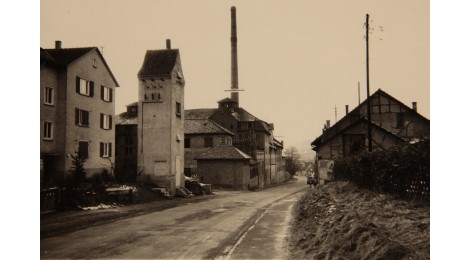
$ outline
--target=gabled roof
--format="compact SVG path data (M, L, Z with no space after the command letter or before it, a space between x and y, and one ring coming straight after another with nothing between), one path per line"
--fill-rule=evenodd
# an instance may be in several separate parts
M333 135L329 135L327 138L323 139L322 140L322 136L319 137L314 140L311 144L312 145L317 146L329 141L330 140L338 136L341 136L342 134L358 124L368 124L368 120L364 118L360 118L346 127L342 129L338 132ZM371 123L372 128L385 133L401 141L406 142L406 140L399 136L376 124L372 122ZM366 134L368 133L363 133Z
M116 87L119 87L119 84L116 79L109 67L106 61L97 47L85 47L81 48L71 48L49 49L40 49L41 55L41 60L44 60L54 65L66 67L90 52L96 51L103 62L106 68L110 74L116 85Z
M198 119L185 119L184 124L184 133L185 135L190 134L217 134L234 135L233 133L214 122L210 120Z
M85 47L83 48L72 48L50 49L44 49L47 53L48 54L53 58L57 65L67 66L73 62L96 48L97 49L96 47Z
M361 116L359 109L364 106L367 106L367 98L365 100L343 117L337 122L333 125L324 131L321 135L311 142L311 145L317 145L317 146L323 142L322 139L325 135L326 136L336 135L336 132L340 132L343 130L338 128L339 125L340 127L349 122L345 127L347 127L352 124L364 117L365 116ZM394 101L406 109L411 113L413 113L417 115L425 120L429 121L429 120L411 108L379 88L377 91L370 95L369 99L375 98L377 96L381 95L386 97ZM332 138L327 137L328 140ZM389 131L384 129L382 130Z
M195 157L195 160L250 160L252 156L250 156L238 149L231 145L221 145L210 149L203 153Z
M258 120L255 116L249 113L249 112L242 108L238 108L231 114L239 121L254 121Z
M370 96L371 99L377 96L381 95L386 97L394 101L407 109L409 112L414 113L424 119L428 121L430 120L420 114L416 111L411 108L399 100L395 98L386 92L379 88L378 90L371 95ZM351 111L350 113L358 113L359 108L367 105L367 100L369 99L365 99L364 101L352 110Z
M177 49L166 49L164 50L147 50L142 67L138 73L138 76L144 76L165 75L170 75L176 63L179 50Z
M197 120L195 119L205 120L209 118L213 113L217 111L217 109L216 108L212 108L210 109L194 109L184 110L184 116L185 120L192 120L190 119Z
M126 113L128 112L124 112L120 114L115 116L115 124L118 125L137 125L138 123L138 117L136 116L130 116Z

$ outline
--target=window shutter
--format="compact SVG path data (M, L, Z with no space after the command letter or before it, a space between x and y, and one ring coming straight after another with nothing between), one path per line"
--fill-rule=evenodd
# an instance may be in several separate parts
M100 142L100 157L103 157L104 143L102 142Z
M94 95L94 82L92 81L90 81L90 97L93 97Z
M101 100L104 100L104 86L101 86Z
M79 125L79 109L77 108L75 108L75 124L78 125Z
M113 100L113 89L110 88L109 91L109 96L110 94L109 98L109 101L112 102Z
M108 148L109 146L109 153L108 153L110 158L111 156L112 158L112 143L109 143Z
M88 126L89 124L89 112L84 110L82 112L83 119L82 117L83 121L83 125L84 125Z
M110 114L109 119L109 129L112 129L112 117Z
M80 93L80 79L77 75L76 80L76 92L79 93Z
M104 124L103 126L104 117L103 119L104 116L101 112L100 115L100 128L104 129L103 128Z

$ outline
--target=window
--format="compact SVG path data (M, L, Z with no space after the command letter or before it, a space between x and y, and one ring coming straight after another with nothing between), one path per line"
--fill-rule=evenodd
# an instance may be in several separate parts
M221 144L224 145L225 145L226 141L225 137L222 137L221 140Z
M93 67L96 68L97 68L97 66L96 59L93 59L92 64Z
M44 98L44 103L48 105L53 105L53 91L54 89L50 87L45 87Z
M78 155L79 157L84 158L88 158L88 142L86 141L79 141L78 144L79 144Z
M94 82L89 80L83 79L79 77L76 77L76 92L82 95L93 97L94 87Z
M81 126L88 126L89 124L89 113L88 111L76 108L75 109L75 124Z
M177 102L176 103L176 114L177 116L181 116L181 103Z
M112 143L106 143L100 142L100 157L107 158L112 156Z
M184 141L184 148L191 148L191 144L190 140L192 139L188 138L185 138Z
M400 129L403 128L404 128L405 123L404 120L405 122L404 117L404 113L397 113L397 125L396 127Z
M107 130L112 129L112 116L110 115L100 114L100 127Z
M113 90L110 88L103 86L101 86L101 99L104 101L108 102L112 102L112 96Z
M52 122L44 122L44 126L43 139L47 140L51 140L53 139L53 135Z
M204 140L204 147L213 147L213 138L211 137L205 137Z

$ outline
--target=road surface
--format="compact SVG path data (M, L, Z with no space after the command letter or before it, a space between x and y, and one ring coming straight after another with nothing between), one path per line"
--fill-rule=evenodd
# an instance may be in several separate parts
M258 227L262 229L258 234L259 245L266 243L271 245L266 250L272 251L271 247L279 247L282 243L283 233L290 214L289 210L296 197L288 197L308 188L305 178L299 176L297 181L254 192L242 191L235 191L226 196L196 203L192 203L174 208L121 220L81 230L72 233L40 240L41 259L109 258L118 259L173 259L258 258L238 254L239 250L248 243L256 243L256 238L252 240ZM266 219L271 219L272 230L264 224ZM283 250L274 252L278 255Z

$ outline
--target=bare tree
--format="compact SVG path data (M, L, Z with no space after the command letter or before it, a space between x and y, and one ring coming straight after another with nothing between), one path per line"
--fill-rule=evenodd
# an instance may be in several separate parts
M300 170L302 166L299 157L298 150L294 147L290 147L286 148L284 153L285 159L285 170L291 174L291 176L295 175L296 172Z

